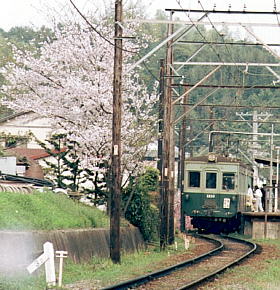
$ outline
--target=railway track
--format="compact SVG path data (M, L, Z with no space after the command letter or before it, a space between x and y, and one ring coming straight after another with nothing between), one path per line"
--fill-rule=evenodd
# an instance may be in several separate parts
M215 249L211 250L211 251L192 259L187 260L173 266L127 281L104 288L102 290L117 289L169 289L167 290L176 289L176 290L183 289L197 289L197 287L230 267L236 264L256 251L256 244L247 241L225 236L212 235L210 236L199 236L213 241L216 245Z

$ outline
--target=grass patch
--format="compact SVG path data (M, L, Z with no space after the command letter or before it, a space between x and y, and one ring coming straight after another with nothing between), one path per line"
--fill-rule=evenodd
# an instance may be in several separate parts
M156 264L160 267L163 261L169 258L169 255L179 254L185 252L183 240L178 240L178 249L176 252L172 246L166 252L160 252L158 248L150 248L147 250L136 253L122 255L122 261L120 265L112 263L110 259L93 258L91 262L80 264L73 264L70 260L66 259L64 267L63 280L64 285L75 283L81 289L86 289L89 285L93 286L97 289L118 283L122 281L153 272ZM226 286L220 286L212 289L232 289L261 290L266 289L273 290L279 289L280 281L280 260L276 259L268 259L261 262L256 265L252 264L242 265L236 268L231 269L226 272ZM39 276L9 280L4 281L0 279L0 289L35 290L40 289L44 289L44 274ZM280 241L264 241L266 243L280 246ZM191 252L195 244L188 250Z
M178 244L178 249L176 252L173 246L164 252L160 252L158 248L153 247L131 254L123 254L121 260L121 264L113 264L111 260L94 257L89 263L75 264L67 259L65 261L63 275L63 284L65 285L78 282L80 289L87 288L83 285L89 285L99 288L118 283L128 279L153 272L155 270L149 270L156 264L160 266L160 262L169 258L170 255L179 254L185 252L184 244L181 240ZM23 290L33 290L44 289L45 285L45 280L43 270L41 275L32 275L28 277L24 276L19 276L8 279L0 276L0 290L4 289L14 290L12 289ZM192 246L189 251L194 247Z
M72 200L64 195L60 195L49 192L38 192L33 194L5 193L1 192L0 195L0 229L4 230L50 230L59 229L82 228L94 227L96 228L109 226L109 219L105 213L93 207L88 206Z

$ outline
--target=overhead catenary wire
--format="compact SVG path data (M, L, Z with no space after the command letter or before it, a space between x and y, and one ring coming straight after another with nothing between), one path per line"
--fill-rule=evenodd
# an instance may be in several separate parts
M222 40L224 44L229 56L234 64L235 62L238 71L243 73L237 66L237 64L232 55L232 52L230 52L227 46L223 35L220 33L211 20L208 14L209 14L209 11L206 11L203 6L201 2L201 1L198 0L198 2L203 10L201 11L205 13L208 20L212 27ZM212 41L208 41L201 32L197 26L196 24L195 27L199 34L200 34L204 41L204 43L208 44L216 55L217 55L218 59L223 62L223 60L220 54L212 43ZM183 9L179 0L177 0L177 2L180 6ZM192 20L189 15L188 13L187 15L191 22ZM239 79L235 80L238 81L238 80ZM221 73L222 75L222 72Z
M187 10L182 7L180 1L177 0L177 2L180 6L182 9L166 9L166 11L174 11L183 12L187 13L194 12L207 13L206 17L209 21L212 27L216 32L222 39L226 49L234 64L236 62L233 58L232 53L229 51L227 42L225 42L224 36L218 31L214 24L211 20L208 14L214 13L226 13L230 11L219 11L218 11L214 9L212 10L205 10L203 6L201 1L199 0L198 1L202 9L203 10L193 10L189 9ZM206 39L199 30L197 26L196 28L197 30L204 40L204 42L199 42L209 44L211 48L215 53L218 57L220 59L221 59L221 55L214 49L213 44L217 44L212 42L213 45L211 45L211 42L207 41ZM246 14L262 14L264 13L260 12L253 13L255 12L253 11L245 11L245 7L242 12L238 11L231 11L229 12L233 14L239 13ZM259 74L254 74L250 72L246 71L246 72L243 71L238 68L239 71L243 74L242 83L244 86L245 77L245 73L251 75L265 75L261 73ZM276 5L275 3L274 12L268 12L263 14L275 14L278 17L279 12L276 11ZM188 17L190 18L191 22L192 20L188 14ZM223 43L219 43L220 46ZM202 23L205 24L207 23Z

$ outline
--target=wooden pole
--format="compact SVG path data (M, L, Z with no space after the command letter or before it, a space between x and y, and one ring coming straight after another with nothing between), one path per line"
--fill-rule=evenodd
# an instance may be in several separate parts
M168 197L166 189L167 178L166 171L166 158L165 127L166 103L165 85L164 87L165 80L164 77L165 73L164 60L160 60L160 88L159 111L159 128L158 151L158 158L159 156L158 168L160 171L160 206L159 204L160 210L160 250L164 250L167 244L167 228L168 206Z
M170 144L169 151L170 149L169 162L169 208L168 213L169 211L168 230L168 245L174 244L175 239L174 214L175 187L175 149L174 134L175 126L173 122L174 118L173 108L172 103L172 92L173 78L171 77L167 79L167 86L168 104L170 113L168 118L169 136ZM173 63L173 38L167 44L167 75L172 77L173 73L172 69ZM169 24L168 31L168 35L172 35L174 32L174 24ZM170 20L172 20L173 12L170 12Z
M121 190L121 126L122 104L122 28L121 24L123 19L122 0L115 0L115 36L114 59L114 69L113 92L113 111L112 134L112 185L111 200L110 223L110 256L113 263L120 263L120 212Z
M171 140L172 120L171 122L172 114L171 112L172 108L172 86L171 88L172 81L171 74L172 76L172 71L171 67L173 54L172 51L172 40L167 42L166 63L165 72L166 80L166 84L164 92L163 107L163 118L164 122L163 135L163 145L162 164L163 170L162 187L162 192L160 210L160 248L164 250L170 239L169 230L172 230L172 226L173 225L169 226L170 221L170 212L172 209L172 200L170 201L170 182L172 174L172 170L170 162L171 160ZM168 37L172 34L173 25L168 23ZM174 195L173 197L173 209L174 207ZM171 19L173 14L171 13ZM173 222L174 225L174 219Z
M164 59L160 59L160 76L159 91L159 95L158 114L159 119L158 126L158 156L157 169L159 170L160 174L160 182L162 179L162 164L163 144L163 137L164 119L163 121L164 115L163 109L164 91L164 66L165 64Z

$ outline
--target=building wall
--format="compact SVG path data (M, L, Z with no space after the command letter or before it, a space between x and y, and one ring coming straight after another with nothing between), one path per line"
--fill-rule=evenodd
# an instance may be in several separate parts
M4 133L13 135L24 136L31 132L32 132L35 137L41 141L48 139L53 131L53 127L50 119L41 117L34 113L27 113L29 114L19 116L1 123L0 132L4 132ZM27 143L27 148L40 148L34 138Z

